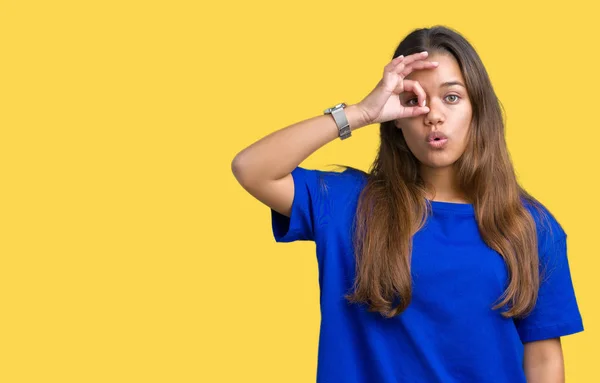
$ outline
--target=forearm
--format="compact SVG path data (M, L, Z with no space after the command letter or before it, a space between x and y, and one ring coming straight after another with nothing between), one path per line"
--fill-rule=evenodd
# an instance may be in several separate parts
M278 180L292 172L300 163L321 147L339 137L338 129L334 119L331 115L320 115L299 122L274 132L247 147L237 154L232 163L232 169L237 178L242 182L247 179L256 182L274 180ZM344 108L351 131L367 125L366 116L357 105L350 105Z

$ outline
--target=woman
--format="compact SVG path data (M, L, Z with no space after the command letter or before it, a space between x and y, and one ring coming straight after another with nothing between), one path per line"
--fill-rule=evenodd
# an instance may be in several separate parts
M471 44L455 30L439 26L412 31L399 45L376 87L361 102L300 122L270 134L240 152L232 162L233 175L248 192L271 208L273 233L277 242L307 240L316 241L321 296L321 320L317 382L511 382L564 382L564 365L559 337L584 330L572 283L566 251L566 233L549 211L518 184L505 141L501 108L483 64ZM380 122L381 146L368 174L352 167L340 172L305 169L298 165L313 152L338 137L346 139L351 131Z

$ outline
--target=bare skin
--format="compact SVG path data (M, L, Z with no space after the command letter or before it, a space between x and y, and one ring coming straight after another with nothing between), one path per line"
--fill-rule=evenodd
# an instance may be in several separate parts
M244 149L236 155L231 164L232 172L240 184L254 197L276 211L289 217L294 197L294 182L291 172L303 161L321 147L338 138L338 130L334 119L329 115L319 115L296 123L267 135ZM404 91L415 91L424 98L424 92L415 81L404 81L404 76L416 71L434 68L438 65L425 60L427 51L393 59L384 68L382 78L373 90L360 103L347 106L345 110L351 131L380 122L418 116L429 111L426 107L400 105L399 94Z
M404 92L400 94L401 103L406 106L415 106L419 102L426 101L425 105L429 107L429 112L421 115L395 120L396 127L402 129L406 141L411 151L421 163L420 170L421 176L431 187L428 199L447 202L464 203L469 202L462 190L458 186L454 164L464 151L467 143L467 135L472 119L472 108L463 77L458 64L452 56L447 54L433 54L428 58L432 61L440 62L436 69L424 71L415 71L408 75L405 79L418 82L424 91L426 98L418 97L412 92ZM432 148L426 141L428 134L435 131L440 131L449 138L444 148ZM461 84L447 85L448 82Z

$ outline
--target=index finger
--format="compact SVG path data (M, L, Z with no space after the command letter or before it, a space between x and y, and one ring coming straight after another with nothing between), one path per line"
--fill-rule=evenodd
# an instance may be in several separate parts
M412 80L404 80L404 91L410 92L414 93L417 97L418 101L418 106L425 107L426 109L426 94L424 90L418 81Z
M428 51L424 51L422 52L413 54L406 56L403 62L406 65L411 63L412 62L426 58L428 55Z

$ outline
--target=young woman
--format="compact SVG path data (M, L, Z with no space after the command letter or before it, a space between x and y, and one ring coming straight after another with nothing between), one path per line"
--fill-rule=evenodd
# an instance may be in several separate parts
M566 248L566 233L549 211L518 184L507 148L500 105L487 73L476 51L464 37L450 28L439 26L412 31L399 45L375 89L356 105L337 105L333 110L274 132L241 151L232 162L232 171L245 190L271 208L272 228L276 242L307 240L316 241L321 297L321 319L317 381L325 383L472 382L514 383L564 382L564 367L560 337L584 330L571 279ZM306 169L299 166L309 155L336 138L348 138L353 130L379 122L381 145L369 173L348 167L342 172Z

